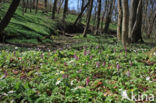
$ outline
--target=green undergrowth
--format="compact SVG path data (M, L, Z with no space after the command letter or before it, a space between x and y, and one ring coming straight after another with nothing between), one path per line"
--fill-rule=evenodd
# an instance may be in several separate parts
M39 10L37 14L35 14L35 9L34 11L33 9L31 13L28 8L27 12L23 14L23 9L19 6L9 24L5 30L5 31L7 34L7 40L8 42L21 43L34 43L34 38L35 40L36 38L35 43L39 43L40 42L36 39L39 38L42 40L42 38L52 35L60 34L60 31L58 30L59 26L63 26L62 21L61 23L62 17L62 13L58 14L56 14L56 20L52 20L51 17L51 12L45 13L42 12L44 11ZM69 28L68 26L67 29L70 29L70 27L73 24L77 17L77 15L69 14L68 13L66 20L67 27L69 24ZM4 16L8 9L10 4L6 3L2 3L4 4L1 4L0 16L1 18ZM116 30L116 25L114 24L110 24L110 29L112 30ZM83 17L81 22L84 26L86 22L85 18L87 17ZM95 25L91 19L90 25ZM50 41L50 39L48 40L44 40L46 41ZM72 32L76 33L73 31L72 31ZM29 38L31 40L28 40ZM66 30L69 31L71 30ZM79 31L81 30L76 30ZM26 42L27 39L28 41ZM74 29L76 29L75 27ZM83 31L82 29L81 31Z
M40 10L37 14L33 13L36 12L33 10L30 14L29 9L23 16L22 9L20 6L16 11L16 12L11 20L11 21L5 30L5 31L7 34L8 38L15 39L13 38L18 39L19 39L21 43L22 42L21 38L29 39L33 39L42 38L46 36L50 36L52 34L56 34L55 29L56 31L56 26L55 28L56 22L52 20L51 20L49 15L43 14ZM7 11L9 5L7 4L3 4L1 8L0 15L2 17L4 16ZM14 41L9 39L8 41Z
M122 99L123 95L127 95L130 99L132 91L136 97L142 93L151 96L151 94L155 95L155 76L156 76L155 72L156 66L155 61L149 58L146 54L152 47L148 46L144 44L140 44L130 45L126 51L121 44L117 42L115 37L105 36L97 37L89 35L84 41L80 35L73 38L74 39L79 39L83 41L78 45L74 45L70 46L66 49L61 49L53 51L49 50L44 52L45 51L30 49L26 50L22 50L18 47L15 47L13 51L9 49L1 49L0 52L0 102L2 103L11 102L15 103L19 102L38 103L64 103L62 102L71 103L128 103L133 102L126 99ZM152 58L156 58L156 54L153 54Z

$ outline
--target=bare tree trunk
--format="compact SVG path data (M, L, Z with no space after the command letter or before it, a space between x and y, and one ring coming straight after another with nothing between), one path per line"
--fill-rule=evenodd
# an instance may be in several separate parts
M20 0L13 0L6 14L0 23L0 41L2 41L3 43L4 39L4 35L2 35L2 33L9 23L15 12L20 2Z
M136 18L136 11L138 6L139 0L131 0L131 5L130 12L129 25L129 36L127 37L131 38L132 34L131 32L135 22Z
M115 0L114 4L112 5L114 5L113 8L113 18L112 19L114 24L117 24L118 22L118 2L117 4L118 0ZM117 2L116 3L116 1L117 1Z
M113 8L113 4L115 1L116 0L111 0L110 5L109 11L106 17L106 19L104 31L106 33L108 33L109 25L111 21L111 17L113 9L111 8Z
M93 0L88 1L90 2L89 5L90 7L88 11L88 17L86 26L83 33L83 37L87 37L87 30L88 30L91 17L92 10L93 6Z
M60 1L57 12L59 15L60 11L60 10L64 2L64 0L60 0Z
M95 34L96 36L99 32L99 27L100 23L101 11L101 0L98 0L98 9L97 22Z
M105 9L104 9L102 18L101 23L101 30L103 30L104 20L106 14L108 2L108 0L105 0Z
M122 29L122 9L121 0L118 0L118 20L117 33L117 37L119 42L121 39L122 30L121 32Z
M25 8L25 13L26 13L28 8L29 2L29 0L27 0Z
M30 0L29 3L30 14L32 11L32 0Z
M155 22L156 22L156 12L155 10L154 17L151 24L151 28L149 32L150 35L152 32L153 27Z
M82 0L81 9L81 11L82 13L85 3L84 1L86 0Z
M54 1L54 2L52 14L52 19L55 19L55 14L57 6L57 0Z
M68 8L68 0L65 0L64 9L63 13L63 17L62 20L65 21L66 16Z
M81 11L79 12L82 12L85 5L85 0L80 0L82 1L81 6ZM79 22L81 22L82 18L80 16ZM82 15L83 17L83 12Z
M37 0L33 0L33 9L35 9L35 1Z
M88 6L89 5L89 1L85 6L86 7L82 8L80 13L74 23L75 26L79 21L83 14L83 13Z
M49 11L52 12L52 8L53 8L52 4L52 0L50 0L49 3Z
M47 12L47 0L44 0L45 12Z
M36 7L35 14L37 14L38 10L38 0L36 0Z
M23 16L25 12L25 0L23 0Z
M139 42L137 41L141 40L141 42L143 42L142 35L142 30L141 32L142 24L142 0L140 0L138 4L136 15L136 19L133 27L131 31L131 42Z
M156 11L156 7L154 10L155 5L154 7L155 3L152 1L150 1L150 6L149 13L150 17L147 19L149 19L148 22L148 27L147 34L147 38L150 38L151 36L151 34L153 29L153 25L154 21L153 23L154 17L156 15L152 15L154 14L154 11Z
M126 47L128 36L128 0L122 0L122 4L123 16L122 29L122 43L124 46L125 47Z
M1 10L1 0L0 1L0 12ZM0 15L0 22L2 18L1 17Z
M145 0L144 2L144 6L143 19L144 23L143 24L143 29L146 34L147 32L146 33L147 30L147 23L148 19L147 21L148 14L147 16L148 8L149 0Z
M93 24L94 25L95 25L97 17L97 3L94 3L93 9L94 8L93 10L95 10L93 12L94 14L92 18ZM96 7L94 7L94 6L95 6Z

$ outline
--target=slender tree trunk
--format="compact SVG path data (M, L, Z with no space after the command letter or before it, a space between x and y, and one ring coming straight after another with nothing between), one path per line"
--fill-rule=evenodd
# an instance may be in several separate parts
M101 22L101 31L103 28L104 22L105 12L105 10L102 15Z
M29 0L27 0L25 8L25 13L26 13L28 8L29 2Z
M132 34L131 36L132 33L131 32L135 22L136 18L136 11L138 6L139 0L131 0L131 5L130 12L129 25L129 36L127 37L131 38Z
M113 6L113 2L115 2L115 0L111 0L110 5L109 11L106 17L106 19L104 31L106 33L108 33L109 27L109 25L111 21L111 17L113 9L112 10Z
M30 14L32 11L32 0L30 0L29 3Z
M105 9L104 9L102 18L101 23L101 30L103 30L104 20L107 10L108 0L105 0Z
M156 12L155 10L155 14L150 26L150 28L148 32L148 35L152 34L153 27L156 20ZM150 37L151 36L147 37L150 38Z
M85 6L86 7L82 8L80 13L74 23L75 26L79 21L83 14L83 13L88 6L89 5L89 1Z
M1 0L0 2L0 13L1 11ZM2 18L1 17L0 15L0 22Z
M52 14L52 19L55 19L55 14L56 10L57 6L56 8L57 4L57 0L54 1L54 2Z
M47 12L47 0L44 0L45 12Z
M122 29L122 11L121 0L118 0L118 20L117 33L117 37L120 42L121 39L122 30L121 32Z
M122 4L123 16L122 29L122 43L124 46L125 47L126 47L128 36L128 0L122 0Z
M25 12L25 0L23 0L23 16Z
M63 16L62 20L65 21L66 16L68 8L68 0L65 0L64 11L63 12Z
M145 0L144 2L144 6L143 19L144 23L143 24L143 29L146 34L147 32L146 33L147 30L147 25L148 19L147 21L148 15L147 16L148 8L149 0Z
M4 35L2 35L2 33L9 23L15 12L20 2L20 0L13 0L6 14L0 23L0 41L4 41Z
M94 14L92 18L93 24L94 25L95 25L97 17L97 3L94 3L95 7L93 5L94 11L93 10Z
M88 17L86 26L83 33L83 37L87 37L87 30L88 30L91 17L92 10L93 6L93 0L88 1L90 2L90 3L89 7L90 5L88 12Z
M33 0L33 7L31 8L35 9L35 4L36 0Z
M85 1L86 0L80 0L82 1L81 6L81 11L79 12L82 12L84 7L85 7ZM79 20L78 22L81 22L82 18L81 17L83 16L83 12L82 15ZM88 1L87 0L87 2L88 2ZM85 8L85 9L86 9L87 8Z
M37 14L38 10L38 0L36 0L36 7L35 14Z
M142 24L142 0L140 0L138 5L136 15L136 19L133 27L131 31L131 42L139 42L137 41L141 40L141 42L143 42L142 35L142 30L141 32Z
M82 13L85 3L84 1L86 0L82 0L81 9L81 11Z
M98 9L97 22L95 34L96 36L99 32L99 27L100 23L101 11L101 0L98 0Z
M61 0L58 7L57 13L59 14L62 6L64 2L64 0Z
M51 13L53 6L52 5L52 1L50 0L50 5L49 3L50 6L49 7Z
M148 21L148 25L147 36L148 40L151 36L151 34L153 29L153 25L154 21L153 23L154 19L154 16L156 16L152 14L154 14L154 11L156 11L156 7L154 10L155 5L154 7L155 3L151 1L150 2L150 8L149 13L150 17L148 18L149 20Z
M79 12L82 12L85 5L85 0L80 0L82 1L81 6L81 11ZM79 22L81 22L82 18L81 19L80 17ZM83 14L82 15L83 17Z

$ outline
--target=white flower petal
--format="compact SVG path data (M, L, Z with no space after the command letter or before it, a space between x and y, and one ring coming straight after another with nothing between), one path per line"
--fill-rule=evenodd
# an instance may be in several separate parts
M5 75L3 75L0 79L1 80L5 78Z
M130 100L129 96L128 98L127 90L124 90L120 89L122 98L122 100L125 99Z
M59 85L61 82L61 80L60 80L56 82L56 85Z
M9 91L8 94L16 93L15 92L15 91Z
M149 81L150 79L150 77L146 77L146 80Z
M19 47L15 47L16 51L18 48Z

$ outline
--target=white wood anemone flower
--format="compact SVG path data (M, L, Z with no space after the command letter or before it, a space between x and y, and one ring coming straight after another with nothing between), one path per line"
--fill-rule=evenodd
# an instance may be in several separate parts
M61 82L61 80L58 80L56 83L56 85L59 85Z
M125 99L130 100L129 96L128 98L127 90L120 89L119 91L121 91L122 100Z

